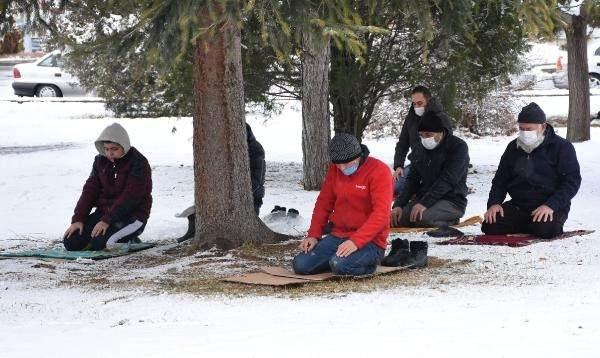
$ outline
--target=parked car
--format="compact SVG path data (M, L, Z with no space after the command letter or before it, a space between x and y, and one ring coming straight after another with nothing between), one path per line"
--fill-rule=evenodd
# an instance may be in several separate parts
M49 53L32 63L24 63L13 66L13 81L12 85L15 95L20 96L54 97L73 96L83 96L87 95L87 91L79 85L76 77L63 70L63 61L61 51L54 51Z
M600 88L600 47L596 42L595 46L589 47L594 51L588 53L588 70L589 74L590 88ZM553 80L555 87L560 88L568 89L568 74L567 65L562 56L557 59L556 67L556 71L553 76Z

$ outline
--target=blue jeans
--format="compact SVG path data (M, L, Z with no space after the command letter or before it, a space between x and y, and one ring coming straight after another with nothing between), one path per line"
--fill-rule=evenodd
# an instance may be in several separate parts
M331 271L337 275L347 275L358 276L371 274L375 272L377 266L384 256L384 250L371 242L362 248L345 257L336 256L336 252L339 245L347 240L328 235L318 241L315 247L307 253L302 252L295 257L293 261L293 269L295 273L303 275L314 274Z
M406 184L406 179L410 171L410 165L407 165L404 169L403 175L399 178L399 180L394 183L394 196L398 195L403 191Z

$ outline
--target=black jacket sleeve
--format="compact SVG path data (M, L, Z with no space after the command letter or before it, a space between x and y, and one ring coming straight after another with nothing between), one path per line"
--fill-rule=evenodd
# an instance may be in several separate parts
M501 158L498 168L492 181L492 185L491 187L487 204L488 209L493 205L497 204L501 205L504 201L506 197L508 190L508 184L511 177L510 169L509 165L510 161L510 155L511 147L516 145L512 141L507 147L504 153Z
M410 111L408 116L406 116L401 130L398 142L396 144L395 149L394 162L393 169L395 170L400 167L404 168L406 157L410 147L410 143L408 130L408 126Z
M556 211L569 206L571 200L578 191L581 183L580 169L575 150L572 144L566 141L565 140L559 151L558 164L557 168L559 173L560 183L558 188L551 197L547 200L546 205Z
M445 161L440 174L433 184L429 189L422 197L419 201L421 204L428 208L432 206L446 194L454 189L465 176L466 171L468 170L469 160L468 147L466 143L461 140L459 143L449 150L449 154Z
M250 172L251 176L252 190L254 197L264 197L264 187L266 167L265 158L265 153L263 147L258 141L254 140L249 142L248 141Z

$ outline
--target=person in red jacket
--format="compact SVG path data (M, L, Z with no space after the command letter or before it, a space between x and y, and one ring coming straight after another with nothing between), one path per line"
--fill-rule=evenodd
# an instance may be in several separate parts
M351 275L356 276L372 274L384 256L389 232L389 215L393 194L392 176L390 168L380 160L370 157L368 148L360 143L353 135L343 133L334 135L329 145L331 164L316 202L307 236L300 244L301 252L293 259L293 270L298 274L313 274L330 271L338 275Z
M117 242L139 242L138 236L144 229L150 214L152 203L152 190L151 169L147 160L140 152L130 145L129 137L125 129L118 123L114 123L103 130L99 137L95 142L95 146L100 154L95 157L91 173L83 187L82 193L75 208L71 223L64 234L63 241L65 248L70 251L89 250L101 250L105 248L110 248ZM97 208L94 212L90 214L92 208Z

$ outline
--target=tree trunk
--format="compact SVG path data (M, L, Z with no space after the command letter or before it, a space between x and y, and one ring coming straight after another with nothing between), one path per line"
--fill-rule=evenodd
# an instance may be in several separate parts
M193 82L194 98L193 121L193 140L195 184L196 230L194 241L196 249L206 249L215 245L223 250L238 247L248 241L262 243L273 242L282 236L269 230L254 212L250 179L248 149L246 137L240 38L240 29L234 18L227 17L222 23L215 24L216 30L212 35L200 36L195 46ZM210 25L212 21L207 14L201 14L200 19Z
M590 100L589 79L587 55L587 39L586 34L587 26L587 22L583 16L571 16L571 27L566 29L568 60L569 109L568 120L567 139L571 142L582 142L590 139Z
M328 145L330 137L329 98L329 81L328 76L330 55L328 39L323 39L321 34L315 33L309 26L303 33L302 83L302 122L303 178L303 186L305 190L320 190L327 171L329 162Z

